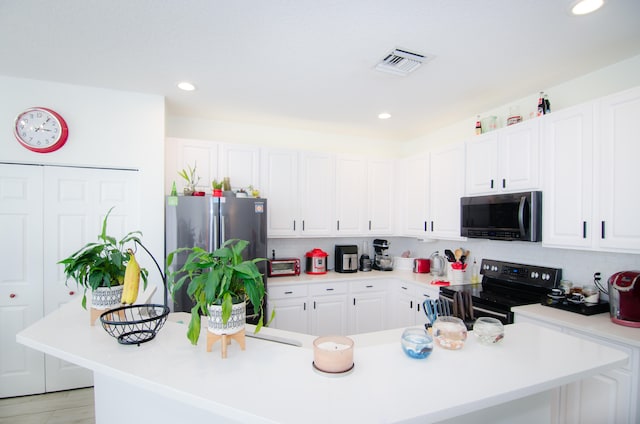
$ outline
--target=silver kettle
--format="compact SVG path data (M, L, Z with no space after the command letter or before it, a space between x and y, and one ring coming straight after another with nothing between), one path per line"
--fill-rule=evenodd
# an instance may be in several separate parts
M447 270L446 265L446 259L438 253L440 251L435 251L430 257L430 272L432 276L437 277L444 276Z

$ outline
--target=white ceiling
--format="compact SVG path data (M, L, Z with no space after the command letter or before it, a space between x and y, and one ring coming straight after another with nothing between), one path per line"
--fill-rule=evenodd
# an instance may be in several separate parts
M570 0L119 0L0 0L0 71L2 75L165 95L168 115L254 123L392 140L409 139L640 53L640 0L607 0L603 8L590 16L574 17L568 14ZM436 57L405 78L374 71L376 63L396 47ZM177 81L192 80L198 90L188 93L175 88ZM391 119L381 122L376 115L385 110L393 115Z

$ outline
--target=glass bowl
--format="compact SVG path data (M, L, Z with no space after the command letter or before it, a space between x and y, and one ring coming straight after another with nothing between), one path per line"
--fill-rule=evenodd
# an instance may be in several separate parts
M474 322L473 331L481 344L489 345L497 343L504 338L504 327L501 321L495 318L487 317L480 317Z
M411 358L418 359L425 359L430 355L433 349L433 338L429 335L425 329L419 328L410 328L403 331L401 338L401 345L405 354Z
M463 321L459 318L451 316L442 316L437 318L433 325L433 338L438 345L443 348L453 350L457 350L462 348L467 338L467 329Z

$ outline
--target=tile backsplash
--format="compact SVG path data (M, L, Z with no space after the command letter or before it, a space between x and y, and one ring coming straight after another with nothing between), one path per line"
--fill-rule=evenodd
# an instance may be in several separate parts
M603 284L614 272L640 269L640 255L634 254L585 251L542 247L541 243L512 242L470 239L466 241L441 241L425 242L406 237L387 237L390 244L388 253L392 256L399 256L404 252L409 251L411 257L429 257L436 249L443 253L444 249L454 249L461 247L470 251L471 261L475 258L479 264L482 258L494 259L525 264L562 268L563 279L570 280L576 285L583 285L593 281L593 273L601 272ZM373 257L372 238L294 238L290 239L268 239L268 255L270 259L274 249L277 257L300 257L303 271L305 266L304 254L314 248L320 248L328 253L328 269L334 269L334 245L339 244L354 244L358 246L358 255L362 254L363 244L367 243L370 257Z

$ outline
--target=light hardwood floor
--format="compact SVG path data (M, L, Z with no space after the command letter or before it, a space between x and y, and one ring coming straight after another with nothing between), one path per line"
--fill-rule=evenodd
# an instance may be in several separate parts
M27 396L0 399L0 424L95 424L93 388L86 388L74 390Z

